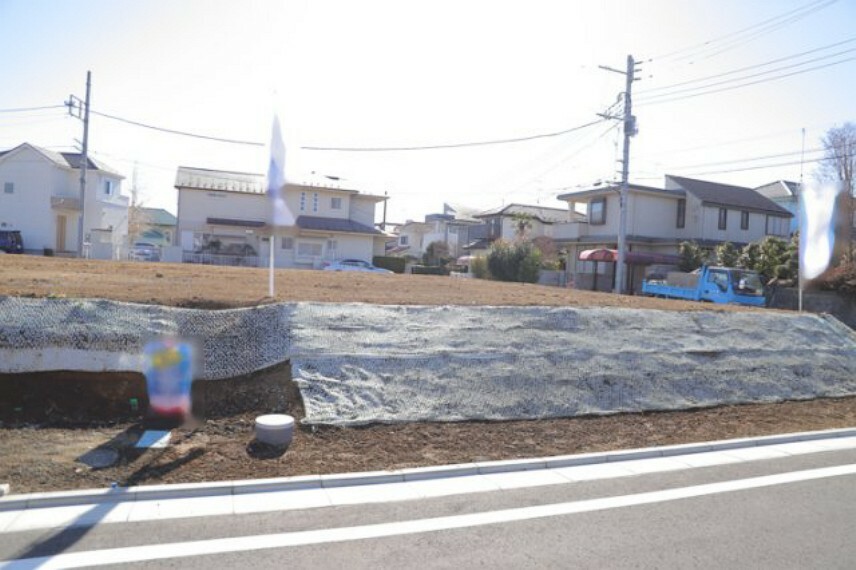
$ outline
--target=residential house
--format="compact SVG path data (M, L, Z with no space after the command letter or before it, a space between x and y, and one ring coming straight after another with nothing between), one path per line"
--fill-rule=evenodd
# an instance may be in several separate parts
M28 143L24 143L12 149L0 152L0 229L20 230L26 252L76 256L85 256L102 259L121 258L127 245L128 209L129 198L121 194L122 175L95 158L88 156L85 197L81 195L80 178L81 154L68 152L58 153Z
M755 191L776 203L790 212L793 216L790 221L789 228L789 233L792 234L798 230L799 202L800 183L782 180L778 180L756 188Z
M273 236L275 267L318 268L331 261L343 258L356 258L369 261L376 255L383 255L387 235L374 227L376 205L385 200L385 196L366 194L353 190L314 184L285 184L283 195L287 206L296 219L292 225L274 228L270 223L271 209L263 175L184 167L178 168L175 186L178 190L178 220L176 230L184 261L203 263L266 266L270 255L270 240Z
M675 263L679 245L682 241L695 241L704 247L712 248L724 242L730 242L738 246L757 241L768 235L786 238L789 234L790 212L752 189L675 176L666 175L664 188L633 184L629 186L627 210L627 255L629 268L625 290L640 291L646 266L655 263ZM568 202L570 211L586 211L586 220L554 226L553 236L558 246L568 251L568 270L577 288L613 289L614 261L605 263L579 259L584 251L616 248L619 222L619 195L617 186L600 186L563 194L557 198Z
M159 247L163 247L172 245L176 236L177 218L167 210L160 208L148 208L140 207L138 212L139 218L138 224L139 228L137 236L133 236L133 242L140 242L149 243Z
M525 220L526 226L523 238L531 240L541 237L553 238L554 227L559 224L564 224L574 221L581 221L585 219L584 215L568 209L516 204L511 204L481 212L473 216L483 222L483 228L472 233L478 236L465 247L471 254L483 253L487 251L491 243L499 239L510 241L520 238L520 220Z
M397 228L398 241L392 252L397 255L421 259L430 244L436 242L440 242L447 245L450 257L457 258L466 253L464 248L471 241L470 234L470 229L481 224L481 221L472 217L473 210L447 204L444 204L443 214L438 213L426 215L423 223L409 220Z

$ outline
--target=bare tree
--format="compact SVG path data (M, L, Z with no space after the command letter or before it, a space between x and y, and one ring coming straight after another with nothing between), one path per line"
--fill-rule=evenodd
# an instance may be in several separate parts
M829 129L821 141L825 150L825 157L818 167L817 176L821 181L833 181L841 185L841 190L838 196L836 206L837 216L835 224L835 249L833 254L834 262L840 262L843 256L853 260L853 230L856 219L853 214L856 210L856 166L856 124L848 122L841 126Z
M128 210L128 239L130 244L135 243L143 232L147 229L151 223L151 219L143 207L144 202L139 199L139 187L136 167L135 166L132 182L131 195L131 199Z

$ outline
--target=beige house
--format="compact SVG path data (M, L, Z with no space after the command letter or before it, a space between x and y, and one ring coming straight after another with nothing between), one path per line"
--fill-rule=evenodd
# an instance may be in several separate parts
M627 290L639 291L647 264L672 262L682 241L695 241L704 247L713 247L724 242L730 242L738 246L757 241L768 235L788 238L791 213L752 189L668 175L663 188L630 184L627 213L628 275ZM594 288L594 274L598 275L596 288L611 291L614 263L580 261L580 254L589 249L616 249L619 220L619 195L617 186L601 186L563 194L557 198L566 201L571 212L585 212L585 221L554 225L553 236L559 246L568 251L568 270L578 288Z
M81 197L80 180L81 153L58 153L28 143L24 143L0 154L0 230L20 230L26 251L33 253L54 253L58 255L83 256L101 259L121 259L127 245L128 209L129 198L121 193L122 175L93 157L87 158L86 197Z
M387 197L361 193L355 190L312 184L287 184L283 191L285 201L295 220L294 224L283 227L271 227L271 203L266 193L264 175L184 167L179 167L175 185L179 194L176 232L183 262L256 266L267 266L272 236L275 266L286 268L319 268L336 259L355 258L371 262L374 255L384 255L384 245L389 236L375 228L375 207Z
M472 217L473 211L459 206L444 204L443 213L430 214L425 216L424 222L410 220L396 228L397 242L390 252L395 255L421 258L431 243L441 242L447 245L450 257L456 258L466 253L464 247L471 241L470 234L471 228L483 224L480 220Z

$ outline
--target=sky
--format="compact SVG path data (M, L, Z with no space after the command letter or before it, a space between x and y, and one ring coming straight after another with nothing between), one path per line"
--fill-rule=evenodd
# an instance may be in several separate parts
M225 1L221 0L0 0L0 150L27 142L58 151L73 151L82 139L82 122L61 106L70 94L84 98L87 70L92 72L91 111L160 128L252 144L226 143L149 129L93 113L88 141L93 155L124 174L123 194L136 185L142 205L177 211L176 171L178 166L265 173L273 114L279 114L287 148L286 177L295 183L317 180L318 174L339 176L341 187L389 196L387 221L397 223L442 211L445 202L482 210L512 203L567 207L556 195L620 177L621 124L601 117L625 89L625 76L598 66L624 71L629 54L639 63L631 94L638 130L630 146L630 182L662 187L664 173L753 187L778 179L797 180L812 173L826 129L856 120L856 0L514 0L360 0ZM516 143L373 152L365 149L439 146L540 136Z

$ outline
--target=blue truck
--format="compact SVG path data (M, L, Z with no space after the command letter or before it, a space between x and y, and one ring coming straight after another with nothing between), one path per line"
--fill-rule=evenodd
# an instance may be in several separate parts
M647 279L643 281L642 294L650 296L718 303L730 303L755 306L765 306L766 302L763 285L757 272L735 268L704 266L691 273L673 272L666 273L665 279Z

